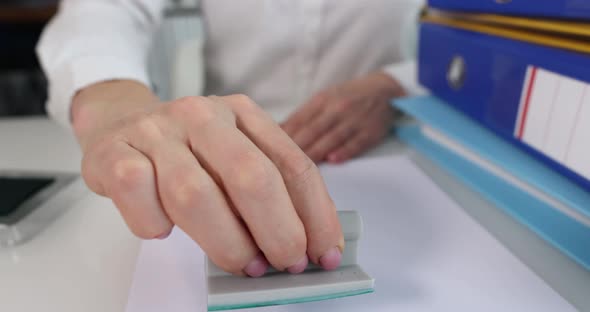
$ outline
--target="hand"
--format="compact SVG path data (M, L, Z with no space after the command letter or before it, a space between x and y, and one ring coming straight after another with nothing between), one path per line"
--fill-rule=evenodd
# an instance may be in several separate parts
M379 143L387 134L394 120L395 111L389 103L390 98L404 96L405 93L396 81L384 73L374 73L357 80L350 81L323 91L316 95L283 123L282 127L313 161L318 162L326 160L330 162L342 162L363 153Z
M228 272L240 275L259 276L264 274L269 263L277 269L297 273L303 271L309 260L330 270L339 265L344 242L335 208L316 166L294 142L251 99L241 95L221 97L189 97L162 104L132 105L116 120L107 118L89 128L84 121L92 120L91 110L98 116L114 116L105 109L97 109L98 105L80 104L93 97L95 103L105 103L95 99L102 94L128 94L132 91L100 90L101 86L77 96L73 110L74 124L83 148L84 157L82 167L83 179L94 192L112 199L132 232L144 239L165 238L176 225L189 235L219 267Z

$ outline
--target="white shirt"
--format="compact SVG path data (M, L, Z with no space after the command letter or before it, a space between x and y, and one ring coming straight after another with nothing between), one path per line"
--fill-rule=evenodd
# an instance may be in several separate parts
M420 91L416 83L415 62L411 61L414 49L412 41L422 0L201 0L201 9L205 24L205 41L204 56L207 80L205 94L218 94L245 93L278 119L282 119L318 91L331 85L358 77L382 69L391 74L411 93ZM64 125L69 125L69 109L71 100L76 91L96 82L115 79L132 79L149 85L146 62L152 36L159 26L166 0L63 0L56 16L45 30L38 48L41 63L49 79L48 112Z

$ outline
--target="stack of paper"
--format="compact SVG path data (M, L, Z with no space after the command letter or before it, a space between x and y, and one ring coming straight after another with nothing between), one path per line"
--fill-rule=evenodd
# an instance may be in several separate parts
M374 294L310 303L262 308L258 311L503 311L576 311L570 305L473 220L410 161L402 155L353 161L339 166L325 166L321 169L331 194L340 210L356 210L362 215L365 227L360 241L359 262L376 280ZM206 311L205 258L201 250L181 231L175 230L169 239L162 241L145 241L141 250L126 312L172 311L179 312Z

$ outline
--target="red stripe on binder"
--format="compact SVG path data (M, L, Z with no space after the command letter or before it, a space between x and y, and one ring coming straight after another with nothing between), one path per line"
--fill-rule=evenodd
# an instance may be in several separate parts
M531 72L530 78L528 82L525 101L521 118L520 127L518 130L518 133L517 137L521 140L523 135L527 116L528 111L535 80L537 69L536 67L532 67Z

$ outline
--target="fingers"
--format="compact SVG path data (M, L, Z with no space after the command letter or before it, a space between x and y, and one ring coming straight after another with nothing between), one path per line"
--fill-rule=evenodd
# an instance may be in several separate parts
M103 142L92 142L85 154L82 173L88 185L96 192L112 198L131 229L138 236L144 238L163 237L170 233L174 222L196 241L216 264L228 272L258 276L264 274L269 263L278 269L296 273L303 271L309 260L328 269L337 268L341 259L344 243L335 208L316 167L297 145L271 119L246 97L234 96L222 98L190 98L175 101L153 112L131 116L102 138Z
M214 111L226 106L212 102L207 98L199 98L200 103L185 106L181 101L177 107L170 107L188 129L190 145L194 154L208 171L219 177L225 191L232 203L243 219L257 245L275 268L281 270L298 264L305 255L307 242L304 228L292 204L280 173L268 157L261 151L241 132L236 128L234 122L224 110ZM202 116L198 118L185 118L191 116Z
M351 120L345 121L335 127L326 133L322 135L306 150L306 154L316 163L325 160L329 153L345 143L349 139L353 137L358 132L358 127L357 120L351 118Z
M386 128L381 127L377 129L366 129L363 131L357 133L351 138L345 142L345 143L328 154L327 161L333 163L339 163L348 160L361 154L373 147L376 146L387 133Z
M164 206L171 219L192 238L197 242L213 262L225 271L240 274L242 270L250 276L261 276L266 270L265 260L257 258L259 251L248 231L229 206L223 193L210 176L200 165L186 145L172 143L162 144L154 155L158 176L159 189Z
M327 161L333 163L339 163L360 155L378 144L387 134L395 118L396 112L390 105L379 105L374 107L364 115L360 117L365 126L357 125L358 129L353 135L346 139L343 144L330 150L326 158Z
M328 107L323 110L320 110L318 114L308 121L307 124L296 129L293 133L289 134L292 139L301 149L305 150L317 140L318 136L329 131L339 122L342 117L338 112L330 109L330 107Z
M294 135L296 131L304 127L309 124L312 119L318 114L322 107L324 103L328 98L328 96L324 94L318 94L312 98L309 102L305 104L297 111L285 122L282 125L283 130L290 135Z
M366 115L372 106L370 105L362 105L354 99L350 97L330 96L326 95L321 103L315 105L320 107L316 108L314 114L310 116L306 123L301 123L299 127L292 127L290 128L283 126L287 133L300 148L304 150L309 157L315 162L323 161L330 150L335 147L343 143L344 139L350 138L359 122L359 116ZM302 108L302 111L307 109L307 105ZM322 138L324 142L319 142Z
M125 132L125 136L137 149L142 151L153 162L157 178L158 192L165 211L171 220L177 225L188 235L197 242L214 263L224 270L236 274L241 274L245 273L251 276L258 276L264 274L266 267L257 257L259 251L245 227L229 206L223 193L210 175L204 170L187 145L183 133L173 126L161 122L155 118L149 116L135 122L135 126ZM221 229L223 234L218 234Z
M341 252L345 246L335 207L316 166L276 123L253 102L247 98L240 96L229 96L222 99L232 107L236 115L238 128L244 132L272 161L279 170L289 193L290 197L299 217L303 223L307 237L307 253L311 261L322 266L327 269L332 269L338 266L340 262Z
M321 108L317 110L315 114L311 116L307 123L300 127L294 129L292 133L287 132L291 137L304 151L308 152L311 145L315 144L320 136L332 130L336 125L341 123L348 119L353 119L356 115L365 113L362 106L354 105L354 101L351 99L334 97L336 98L326 98L321 104Z
M154 170L151 161L141 153L122 141L114 140L97 147L95 152L89 153L85 157L82 168L84 178L90 188L111 198L119 210L128 226L135 235L143 239L164 238L172 231L173 224L163 210L156 188L156 182Z

